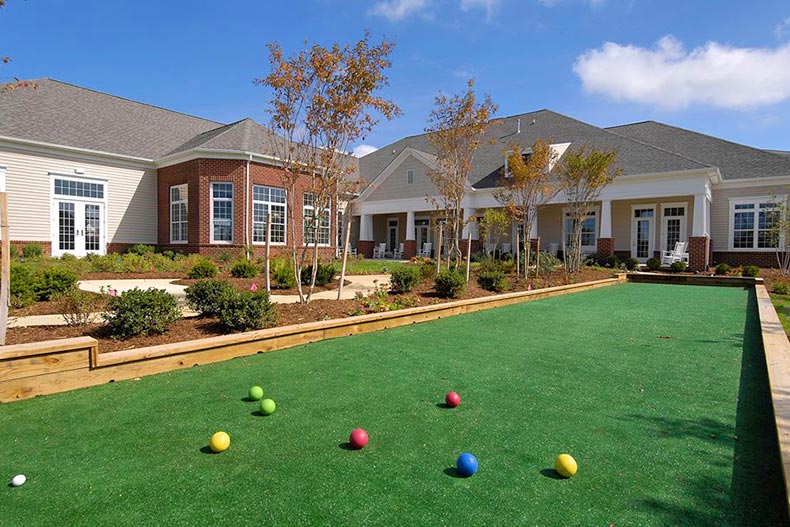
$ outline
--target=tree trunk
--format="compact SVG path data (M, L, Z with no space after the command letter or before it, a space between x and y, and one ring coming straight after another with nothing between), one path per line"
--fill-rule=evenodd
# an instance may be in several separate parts
M271 210L269 210L269 214L267 214L266 236L265 255L265 267L264 271L265 277L265 287L267 293L271 293L270 268L270 249L271 227Z
M4 187L0 193L0 235L2 239L1 249L2 253L0 257L2 259L0 275L0 345L5 345L8 319L10 280L10 247L8 217L8 209L7 194Z
M342 294L345 275L346 270L349 247L351 227L351 223L350 218L346 223L344 245L343 245L341 270L338 288L338 294L337 299L340 300Z

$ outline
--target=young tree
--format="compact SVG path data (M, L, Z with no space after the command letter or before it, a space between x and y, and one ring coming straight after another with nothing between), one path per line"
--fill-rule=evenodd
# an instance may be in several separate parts
M524 269L525 278L529 276L529 268L531 245L530 234L535 223L539 208L555 197L560 187L551 179L550 170L557 157L550 144L538 139L532 146L531 152L526 156L518 145L512 144L507 155L507 172L500 180L500 188L494 192L495 198L504 205L513 221L522 225L526 255ZM537 259L536 272L540 262Z
M314 45L289 57L284 56L281 48L275 43L269 44L270 74L254 81L273 90L269 108L272 148L279 159L281 180L286 191L288 222L290 226L289 247L300 302L308 303L314 288L318 264L318 247L331 241L331 211L336 208L339 196L351 196L359 185L353 177L354 165L347 152L351 143L365 136L378 121L376 114L391 118L399 113L397 105L376 95L377 91L388 83L384 71L392 65L388 59L394 45L386 40L372 46L367 32L354 46L341 46L336 43L328 48ZM301 269L305 266L308 248L311 248L312 274L309 289L305 296L301 284ZM302 219L304 243L300 250L296 243L297 238L295 210L307 210ZM300 185L305 188L305 204L297 203L297 189Z
M475 83L469 79L467 92L462 95L454 95L450 97L440 93L435 99L435 109L431 112L426 129L429 142L436 151L437 161L436 169L429 171L428 175L437 190L438 196L425 198L445 215L446 234L449 239L449 252L459 263L462 257L460 243L464 222L462 205L474 155L490 124L491 117L498 109L487 94L482 102L478 103L473 87ZM437 255L441 248L437 248Z
M788 204L788 196L790 196L790 186L774 193L770 204L770 208L760 213L765 215L764 222L766 227L770 229L768 243L775 248L775 252L778 266L782 276L790 276L790 204Z
M581 240L583 223L588 218L591 209L604 187L620 174L621 170L612 168L618 154L614 151L598 150L583 146L578 149L568 150L564 155L554 172L564 196L571 226L570 247L566 247L565 254L566 271L570 273L578 272L581 265Z
M37 88L37 84L30 81L24 81L14 77L11 82L0 84L0 93L12 91L19 88ZM11 62L11 58L7 56L0 56L0 65L4 65ZM6 1L4 0L0 0L0 8L5 7Z
M506 233L510 222L508 213L502 209L491 208L484 211L480 220L480 238L486 245L486 254L489 252L487 246L489 242L494 246L490 256L494 255L502 239Z

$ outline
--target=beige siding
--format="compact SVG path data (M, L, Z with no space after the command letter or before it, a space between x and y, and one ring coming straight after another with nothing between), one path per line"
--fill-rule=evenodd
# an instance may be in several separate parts
M556 243L562 246L562 205L549 205L540 208L538 212L538 232L540 236L542 248L548 248L551 243Z
M28 240L43 241L51 239L51 214L52 200L49 174L77 177L103 178L107 180L107 243L157 243L156 169L152 168L144 169L107 161L100 163L63 155L54 156L38 153L31 153L3 148L0 152L0 165L7 167L7 187L9 203L10 236L12 240ZM85 174L75 174L80 170Z
M612 217L612 234L616 251L631 251L631 223L632 205L642 204L655 205L653 250L658 251L662 250L661 241L663 235L661 215L662 211L662 204L677 203L683 203L686 208L686 237L691 236L693 220L693 214L694 196L686 196L682 197L654 198L635 200L623 200L613 201L611 205Z
M415 198L425 197L427 195L432 195L436 193L434 185L427 176L428 166L424 164L412 156L409 156L383 181L379 187L375 189L367 199L367 201L375 201L392 199ZM414 184L407 184L407 172L410 168L414 170Z
M711 238L714 244L714 251L725 251L729 249L729 229L730 199L757 197L769 197L790 194L790 188L779 186L763 186L761 187L735 188L728 189L724 188L714 188L712 192L712 198L710 219L711 223Z

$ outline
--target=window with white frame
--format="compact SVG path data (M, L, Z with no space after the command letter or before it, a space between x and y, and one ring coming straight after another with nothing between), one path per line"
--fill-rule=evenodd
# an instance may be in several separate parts
M742 199L730 201L731 240L731 249L768 250L776 248L780 242L780 223L781 209L780 200L771 198L758 198L749 200Z
M266 243L266 227L267 219L271 213L271 244L284 244L286 240L286 194L285 189L258 185L253 185L253 243Z
M410 185L414 183L414 170L410 168L407 172L406 183Z
M233 183L215 183L211 183L211 243L233 243Z
M582 221L581 240L581 245L583 250L594 250L597 244L597 212L593 210L588 212L586 218ZM572 243L571 239L575 220L571 218L569 213L565 211L563 224L566 247L571 247Z
M303 233L304 243L307 245L315 243L314 233L317 238L318 245L329 245L330 241L330 215L331 211L328 207L319 213L316 212L316 194L309 192L305 192L303 196Z
M170 187L170 243L188 243L188 184L183 184Z

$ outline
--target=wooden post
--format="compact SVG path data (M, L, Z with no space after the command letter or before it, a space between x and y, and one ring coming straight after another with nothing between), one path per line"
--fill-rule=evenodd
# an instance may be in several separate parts
M443 225L439 223L438 242L436 252L436 263L437 261L436 270L437 274L440 272L441 260L442 236L443 232Z
M342 258L342 262L341 271L338 289L338 294L337 299L340 301L342 293L347 263L347 257L349 249L351 226L351 221L347 221L345 232L343 249Z
M271 226L271 208L267 215L266 235L265 258L265 282L266 292L269 293L271 292L270 268L270 248Z
M470 270L471 264L470 266L471 250L471 243L472 235L469 231L467 243L466 268L466 281L468 284L470 277Z
M536 278L537 278L539 274L540 256L540 236L538 236L536 246L536 270L535 274Z
M3 282L0 285L0 345L5 345L8 320L10 272L10 246L8 222L8 211L7 194L5 188L5 178L1 178L4 180L0 184L0 233L2 240L0 247L2 251L2 256L0 280Z
M515 249L515 253L517 273L517 278L520 277L520 236L517 228L516 230Z

